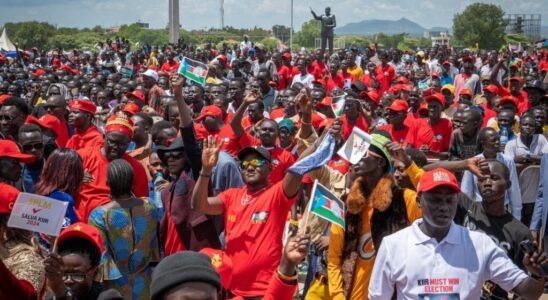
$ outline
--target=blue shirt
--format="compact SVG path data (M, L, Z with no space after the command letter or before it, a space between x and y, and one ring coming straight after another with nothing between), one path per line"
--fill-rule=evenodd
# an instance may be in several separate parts
M62 226L63 228L67 227L72 224L78 222L78 218L75 211L74 204L74 199L70 194L60 191L55 191L46 196L48 197L65 202L68 202L68 206L65 215L64 221ZM87 222L87 220L83 220L81 221Z
M25 192L31 193L35 193L35 186L39 179L42 172L43 166L43 161L42 161L32 164L28 164L24 165L23 172L22 171L23 187Z
M513 159L501 153L497 153L496 159L506 165L510 172L511 187L506 191L505 202L506 205L510 204L512 209L512 214L517 220L521 220L522 201L518 175L516 169ZM477 187L478 181L476 176L469 171L465 171L461 183L461 189L462 193L466 194L469 198L478 202L482 202L482 198ZM479 157L484 158L483 152L475 157Z

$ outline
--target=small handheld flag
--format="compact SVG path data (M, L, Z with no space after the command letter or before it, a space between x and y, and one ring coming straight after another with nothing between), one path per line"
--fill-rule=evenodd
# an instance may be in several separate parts
M208 73L208 69L206 65L201 62L192 60L184 56L182 61L181 61L178 73L184 76L188 79L203 86L206 82L206 78Z
M339 226L344 229L345 227L345 211L344 202L331 193L328 189L319 183L315 180L311 196L310 212L320 217Z
M344 95L337 96L332 98L332 102L331 106L334 113L336 117L340 117L343 114L346 100L346 94L342 94Z

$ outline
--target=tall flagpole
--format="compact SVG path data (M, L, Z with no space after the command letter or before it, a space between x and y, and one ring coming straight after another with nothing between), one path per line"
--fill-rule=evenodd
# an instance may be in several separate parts
M293 0L291 0L291 17L290 40L290 48L292 52L293 50Z

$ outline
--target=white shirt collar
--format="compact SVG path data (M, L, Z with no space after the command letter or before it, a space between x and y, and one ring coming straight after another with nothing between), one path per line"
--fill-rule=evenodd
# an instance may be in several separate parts
M413 244L422 244L427 242L431 240L435 240L435 238L429 236L424 233L419 227L419 226L423 221L422 217L414 221L412 225L411 234L410 238ZM458 226L452 220L451 226L448 233L442 241L435 244L441 244L445 242L452 244L458 244L462 243L462 235L461 230L462 232L462 227Z

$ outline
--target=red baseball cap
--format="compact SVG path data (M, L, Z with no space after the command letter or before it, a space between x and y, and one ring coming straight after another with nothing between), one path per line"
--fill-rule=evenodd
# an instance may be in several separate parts
M433 79L434 77L440 79L440 76L438 72L433 72L432 71L431 76Z
M398 79L397 77L395 82L399 84L408 84L409 82L409 80L404 76L399 76Z
M12 210L18 196L20 192L14 187L8 184L1 182L0 183L0 188L2 191L2 193L0 193L0 214L10 214Z
M94 103L88 100L80 99L70 100L68 107L69 105L69 110L77 110L84 111L90 113L94 115L96 113L97 109Z
M136 113L140 111L140 110L137 104L133 103L134 102L129 102L123 107L122 111L128 113L132 116Z
M458 185L456 177L450 172L445 169L441 168L437 168L430 171L425 172L422 176L418 184L417 189L417 193L427 192L439 187L444 186L451 188L456 193L461 192L459 185Z
M503 106L501 105L508 103L513 103L517 109L518 105L518 101L519 102L517 98L513 96L509 95L503 97L502 98L499 103L499 106Z
M0 157L4 157L16 159L23 163L31 163L35 161L35 157L33 155L21 153L15 142L14 142L10 140L0 140Z
M451 63L449 61L445 61L442 63L442 67L443 65L447 65L451 66Z
M378 105L379 105L380 101L380 97L376 91L372 90L368 92L367 93L367 98L369 99Z
M401 91L403 91L412 92L413 90L412 86L409 84L401 84L400 87Z
M32 115L28 115L25 121L25 124L35 124L43 128L50 129L48 130L53 130L53 128L48 124L46 124L41 120Z
M473 97L473 94L471 90L467 89L462 89L461 91L460 89L459 96L462 95L467 95L471 97Z
M473 58L470 56L468 55L463 57L463 62L473 62Z
M407 102L403 100L399 99L397 99L392 102L392 104L386 109L398 112L401 111L407 112L409 108L409 106Z
M285 59L291 60L292 58L292 57L291 53L286 52L282 54L282 57L287 58Z
M145 97L144 93L140 90L134 90L136 91L126 93L126 97L129 99L130 98L135 98L142 102L144 105L145 101Z
M219 273L223 287L228 288L231 284L233 272L233 263L230 257L226 255L224 251L216 249L208 248L202 248L199 252L206 255L211 259L211 263L215 270Z
M512 77L508 80L511 81L516 81L520 83L524 82L523 81L523 78L522 78L518 76L513 76L515 77Z
M427 103L425 102L424 102L420 104L418 111L419 113L421 110L425 110L427 113L428 111Z
M41 69L37 69L33 74L35 77L39 77L45 74L46 73L45 70Z
M493 84L490 84L484 87L483 88L484 91L487 91L492 93L496 93L498 92L498 88L497 86Z
M204 107L200 114L200 115L194 120L198 122L204 119L209 116L218 118L222 118L222 110L217 106L213 105L209 105L209 106Z
M436 101L438 102L444 107L446 103L445 98L442 94L438 93L433 93L433 94L425 98L426 103L428 103L432 101Z
M93 226L83 222L78 222L73 224L62 230L58 238L58 243L59 245L68 239L73 238L80 238L88 240L98 248L101 254L105 252L102 239L100 234L97 228Z

